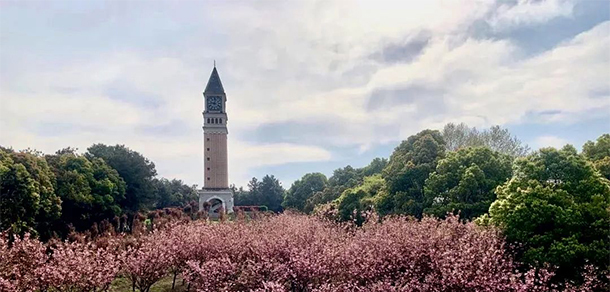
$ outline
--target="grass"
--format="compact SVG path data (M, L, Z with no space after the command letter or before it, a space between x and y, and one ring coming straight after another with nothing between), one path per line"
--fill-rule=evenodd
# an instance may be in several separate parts
M171 289L173 276L169 275L160 280L151 287L150 292L182 292L186 291L187 285L182 285L182 280L179 276L176 280L176 284L174 290ZM119 277L112 282L109 292L132 292L132 284L130 280L123 277Z

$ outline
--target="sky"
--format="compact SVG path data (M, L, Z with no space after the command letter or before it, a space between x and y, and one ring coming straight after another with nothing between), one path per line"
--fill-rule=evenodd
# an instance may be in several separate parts
M464 0L420 1L129 1L0 1L0 145L17 149L33 148L48 153L70 146L83 152L94 143L123 144L154 161L159 176L184 180L187 184L203 184L202 94L215 61L227 95L230 182L243 187L251 177L274 174L286 187L309 171L331 175L334 169L348 165L363 167L376 157L388 157L400 141L426 128L441 129L448 121L481 128L500 124L534 149L571 143L579 149L584 142L610 132L610 1L524 1Z

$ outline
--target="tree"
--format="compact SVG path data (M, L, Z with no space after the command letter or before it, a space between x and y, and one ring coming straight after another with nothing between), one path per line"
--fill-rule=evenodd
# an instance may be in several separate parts
M610 255L610 229L610 186L608 180L604 179L585 158L577 153L574 147L568 145L560 150L552 148L544 148L526 157L516 160L512 179L496 189L498 198L490 207L489 216L481 218L480 223L489 222L502 228L509 243L516 243L518 247L517 254L518 260L531 265L540 265L546 262L559 267L557 274L559 279L565 277L576 278L584 265L589 262L604 270L608 267L608 259Z
M156 173L155 165L141 154L122 145L109 146L102 144L95 144L87 149L88 151L85 155L90 161L94 158L100 158L117 171L126 184L126 191L125 200L121 200L121 207L127 211L135 212L141 209L150 208L154 206L155 199L154 196L155 193L152 181Z
M303 211L310 214L314 209L316 205L323 204L337 199L341 194L344 191L348 188L358 185L361 181L359 170L352 167L349 164L347 167L335 169L332 176L328 179L328 183L324 189L315 193L307 199Z
M329 178L327 186L321 191L316 193L307 200L304 210L307 213L312 212L316 206L330 202L338 198L346 189L351 188L363 183L365 177L381 173L387 164L387 159L383 158L374 158L370 164L362 168L355 169L349 165L343 168L339 168L333 171L333 175Z
M366 177L365 176L363 184L356 187L345 190L339 198L334 202L337 206L339 213L339 219L343 221L354 220L358 224L365 222L361 212L369 210L374 206L373 198L379 193L385 191L385 182L379 173L375 175Z
M486 213L490 205L496 198L494 191L497 186L503 184L511 175L512 157L492 150L485 147L479 147L473 148L460 148L457 152L449 152L446 157L440 160L435 170L426 181L424 191L427 207L424 212L442 218L449 212L460 213L460 217L468 220Z
M72 225L78 231L83 231L91 227L94 223L120 215L122 211L120 203L125 197L125 183L118 173L103 160L99 158L88 159L84 156L64 149L59 151L54 155L45 155L56 178L56 193L62 200L62 210L69 210L62 213L60 222L56 226L56 230L61 231L64 236L68 234L68 225Z
M61 199L55 194L54 183L55 177L46 162L39 153L32 151L14 152L1 148L0 153L0 228L3 230L10 229L11 233L20 234L27 232L40 235L45 239L51 236L49 227L54 220L58 218L61 212Z
M417 134L410 137L404 141L395 149L390 158L388 164L382 172L382 176L386 182L388 191L376 200L377 204L377 209L382 215L394 213L399 214L406 214L421 218L424 205L423 189L425 181L429 175L436 167L437 161L444 156L445 151L444 142L440 132L431 130L424 130Z
M365 177L370 176L381 173L388 163L388 159L384 158L374 158L369 165L368 165L360 169L358 169L360 176Z
M293 208L304 212L304 207L307 200L315 193L323 190L326 186L328 181L325 175L321 173L309 173L304 175L301 179L294 182L286 194L283 201L282 206L285 208Z
M277 179L272 175L265 175L262 180L258 186L258 191L260 194L260 201L259 205L267 206L268 209L275 212L282 212L282 202L284 197L285 191L278 179Z
M285 190L281 185L280 181L272 175L265 175L260 182L255 176L248 183L248 192L241 187L238 189L234 186L231 188L234 194L235 204L237 206L249 206L253 205L258 206L265 206L269 210L276 212L282 212L282 203L285 194Z
M583 155L592 162L605 178L610 180L610 134L604 134L597 138L597 142L587 141L583 146Z
M159 179L155 178L152 182L155 190L155 196L156 200L155 207L159 209L170 207L181 207L187 205L192 201L196 201L198 198L196 187L184 184L182 180L173 179L171 180L164 178Z
M471 128L463 123L456 125L452 123L448 123L443 127L442 135L445 142L446 149L450 151L455 151L461 148L468 147L473 147L484 146L501 153L513 156L524 156L529 152L530 148L522 143L519 139L511 135L507 129L503 129L499 126L493 126L486 130L480 131L475 128Z

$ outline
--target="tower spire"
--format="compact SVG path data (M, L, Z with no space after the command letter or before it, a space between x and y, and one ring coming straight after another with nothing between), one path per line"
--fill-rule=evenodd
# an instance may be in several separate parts
M206 87L204 91L204 94L225 94L224 89L217 70L216 67L214 67L209 79ZM215 62L214 60L214 64L215 66Z

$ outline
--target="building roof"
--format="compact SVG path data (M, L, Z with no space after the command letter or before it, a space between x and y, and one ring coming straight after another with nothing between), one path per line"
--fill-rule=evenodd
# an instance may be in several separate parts
M214 67L214 68L209 79L206 87L204 91L204 94L225 94L224 89L218 73L216 67Z

